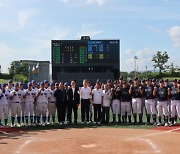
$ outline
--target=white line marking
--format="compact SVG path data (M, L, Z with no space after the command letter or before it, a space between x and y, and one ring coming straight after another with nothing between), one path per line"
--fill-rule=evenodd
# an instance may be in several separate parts
M179 130L180 130L180 128L176 128L171 130L166 131L167 133L172 132Z
M14 152L17 154L20 154L23 148L29 144L30 143L34 141L32 140L28 140L26 141L19 147L18 151Z
M0 133L7 135L9 134L9 133L2 131L0 131Z

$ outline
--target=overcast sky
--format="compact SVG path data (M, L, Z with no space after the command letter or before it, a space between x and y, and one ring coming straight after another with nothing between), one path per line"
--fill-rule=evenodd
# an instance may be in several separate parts
M180 66L180 0L0 0L0 64L2 67L2 72L7 72L11 61L23 59L40 60L51 60L50 53L50 39L79 39L81 35L89 35L93 39L121 39L121 71L129 71L134 70L134 56L138 57L137 63L139 71L144 71L146 65L150 71L153 69L151 60L153 55L159 50L164 52L167 51L170 57L169 64L173 62L175 66Z

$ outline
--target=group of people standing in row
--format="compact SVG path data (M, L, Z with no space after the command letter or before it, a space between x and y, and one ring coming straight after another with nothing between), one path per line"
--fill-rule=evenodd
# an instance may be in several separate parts
M144 124L149 125L151 124L159 126L161 125L170 126L174 125L180 117L180 82L175 79L170 84L168 80L160 80L158 83L156 79L139 80L137 77L133 80L125 81L123 77L120 77L119 80L112 81L107 79L107 83L103 83L98 79L95 85L92 87L89 81L85 79L82 87L77 87L76 80L72 80L70 84L61 82L57 83L49 83L46 80L38 85L36 85L36 81L28 82L27 89L24 89L23 83L17 83L13 84L12 80L9 80L7 85L2 83L0 93L0 126L8 126L8 117L11 116L11 125L12 127L24 125L43 125L50 124L50 116L52 120L53 125L56 120L56 111L57 113L58 123L62 125L67 123L71 124L73 119L74 124L77 124L78 120L78 108L81 107L81 123L83 124L93 122L96 124L108 124L110 121L110 110L113 116L112 123L126 124L127 123L132 124L143 124L143 116L146 116L147 120ZM2 122L2 117L4 117L4 125ZM72 118L72 112L74 114L74 118ZM133 117L133 123L132 122L132 115ZM164 120L162 122L162 116Z

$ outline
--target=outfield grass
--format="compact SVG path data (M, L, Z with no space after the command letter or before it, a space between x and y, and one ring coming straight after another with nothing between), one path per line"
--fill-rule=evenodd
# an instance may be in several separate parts
M169 79L167 80L172 81L175 79L180 80L180 77L163 77L163 80Z
M4 79L0 79L0 84L4 83L8 83L8 80Z
M54 125L50 125L43 127L45 126L31 126L21 127L22 130L43 130L58 129L62 129L79 128L120 128L137 129L149 129L155 127L152 125L144 125L146 124L141 125L125 124L127 125L123 124L117 124L119 123L114 124L111 124L112 118L112 113L110 113L110 123L108 124L102 124L98 125L93 123L87 124L81 124L81 117L80 108L78 111L78 125L74 124L59 125L58 123L57 116L56 114L56 124ZM143 117L143 121L145 124L146 120L146 116L145 111ZM11 119L9 115L9 119L8 121L10 127L11 124ZM2 121L4 124L4 121L2 117ZM72 117L72 123L73 121L73 115ZM178 120L178 123L180 123L180 120ZM132 123L133 121L133 116L132 118ZM51 118L50 121L51 123Z

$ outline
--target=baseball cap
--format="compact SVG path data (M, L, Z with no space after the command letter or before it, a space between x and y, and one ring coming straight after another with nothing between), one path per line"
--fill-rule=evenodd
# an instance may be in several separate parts
M152 79L152 82L157 82L157 79Z
M119 82L116 80L112 83L117 84Z
M142 81L141 79L141 82L145 82L144 78Z
M124 80L123 76L121 76L120 75L119 80Z
M14 86L19 86L19 83L15 83Z
M40 85L44 85L44 82L40 82Z
M36 81L34 80L32 80L31 83L36 83Z
M66 81L64 84L64 86L68 86L69 85Z
M9 78L8 83L12 83L12 79L10 79Z
M0 87L5 87L7 85L4 83L0 85L2 86Z
M50 86L55 86L55 84L54 83L50 83Z
M30 82L29 81L27 85L29 86L32 86L32 83Z
M44 80L44 83L48 83L48 81L46 80Z
M139 79L137 77L133 80L137 81Z
M128 82L128 83L132 83L132 79L131 78Z
M123 81L123 84L127 84L127 82L125 81Z
M146 81L150 81L150 78L147 78Z

